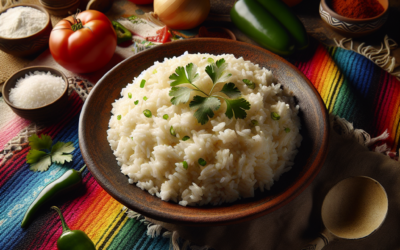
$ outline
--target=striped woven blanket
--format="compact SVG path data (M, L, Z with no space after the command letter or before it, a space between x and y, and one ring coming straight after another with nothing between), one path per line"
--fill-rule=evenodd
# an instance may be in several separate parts
M30 122L14 115L0 96L0 249L57 249L56 242L61 233L61 223L58 216L53 210L44 209L34 222L25 230L19 226L28 206L45 186L59 177L70 168L80 169L84 163L79 149L78 136L78 126L79 116L85 97L85 92L89 85L84 81L73 79L70 84L72 92L69 97L68 111L62 120L53 125L44 127ZM382 135L384 141L378 144L371 142L371 149L389 154L392 158L399 149L400 93L400 82L359 54L339 48L326 47L319 45L313 54L306 58L290 58L291 62L299 68L310 80L321 95L329 112L354 123L354 127L365 130L364 137ZM130 216L121 204L116 201L102 189L89 172L84 170L84 189L58 199L53 204L60 207L70 228L84 230L95 244L97 249L169 249L171 234L167 232L162 234L158 230L152 233L154 237L147 236L148 230L152 225ZM26 161L26 156L29 150L28 137L34 133L50 135L54 141L72 141L76 148L73 154L73 161L64 165L52 164L47 172L31 172Z

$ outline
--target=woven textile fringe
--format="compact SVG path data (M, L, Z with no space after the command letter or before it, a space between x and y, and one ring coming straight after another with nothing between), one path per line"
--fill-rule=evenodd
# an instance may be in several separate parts
M207 250L210 248L207 246L202 246L202 247L191 245L190 241L181 239L179 235L176 231L171 232L164 229L161 225L157 225L150 222L146 219L146 217L132 210L131 210L124 206L122 209L127 215L128 218L134 219L146 225L147 225L147 235L153 238L157 237L161 235L162 237L171 239L170 248L172 247L173 250Z
M350 38L344 38L338 41L334 38L335 43L339 47L347 50L351 50L360 54L364 56L372 61L377 65L389 73L393 75L400 81L400 69L394 72L396 63L396 59L392 56L390 56L390 52L398 47L397 43L392 39L391 39L386 35L383 42L380 49L377 49L371 46L368 46L363 43L360 44L356 50L353 45L353 40ZM350 47L348 49L345 45L346 43L350 43Z

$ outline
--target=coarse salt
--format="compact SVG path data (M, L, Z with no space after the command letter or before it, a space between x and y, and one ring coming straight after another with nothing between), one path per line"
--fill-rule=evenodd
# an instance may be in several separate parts
M25 75L25 78L21 78L17 80L16 86L10 90L9 98L13 105L22 108L35 108L43 106L51 103L57 99L63 94L65 87L65 82L62 77L53 75L49 72L45 72L35 71Z
M36 33L43 29L46 25L48 20L46 13L39 10L31 7L26 7L21 6L17 7L11 8L4 13L0 15L0 36L8 38L19 38L28 36Z

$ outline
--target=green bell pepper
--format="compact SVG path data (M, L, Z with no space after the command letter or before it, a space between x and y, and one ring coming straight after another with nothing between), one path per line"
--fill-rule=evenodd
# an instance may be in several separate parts
M308 43L309 43L307 34L304 26L300 20L282 0L256 0L270 13L287 29L294 39L296 48L298 50L302 50L308 47Z
M293 38L283 25L258 2L254 0L238 0L230 12L230 16L233 23L245 34L265 48L277 54L284 55L289 55L294 53L295 49L295 43Z
M80 230L70 230L64 219L62 213L58 207L54 206L53 205L52 209L56 210L59 215L61 219L63 232L57 241L57 246L58 250L96 250L94 243L91 240L86 234L86 233Z
M121 24L120 23L116 21L112 21L112 24L116 32L117 36L117 44L119 44L123 42L130 41L132 40L132 33Z

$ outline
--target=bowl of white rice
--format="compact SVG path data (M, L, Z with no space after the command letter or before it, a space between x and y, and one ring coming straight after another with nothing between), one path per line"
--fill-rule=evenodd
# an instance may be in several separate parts
M63 115L68 103L68 81L65 75L60 71L52 67L40 66L34 66L25 68L15 73L4 83L2 92L5 103L19 116L32 121L47 123L55 122Z
M96 84L84 106L81 115L79 130L80 147L85 161L91 172L103 188L119 201L129 208L151 218L168 222L199 225L227 224L255 218L272 211L286 204L304 189L317 174L326 156L328 135L327 112L319 95L304 75L283 59L261 48L244 43L219 39L195 39L158 46L127 59L110 71Z

